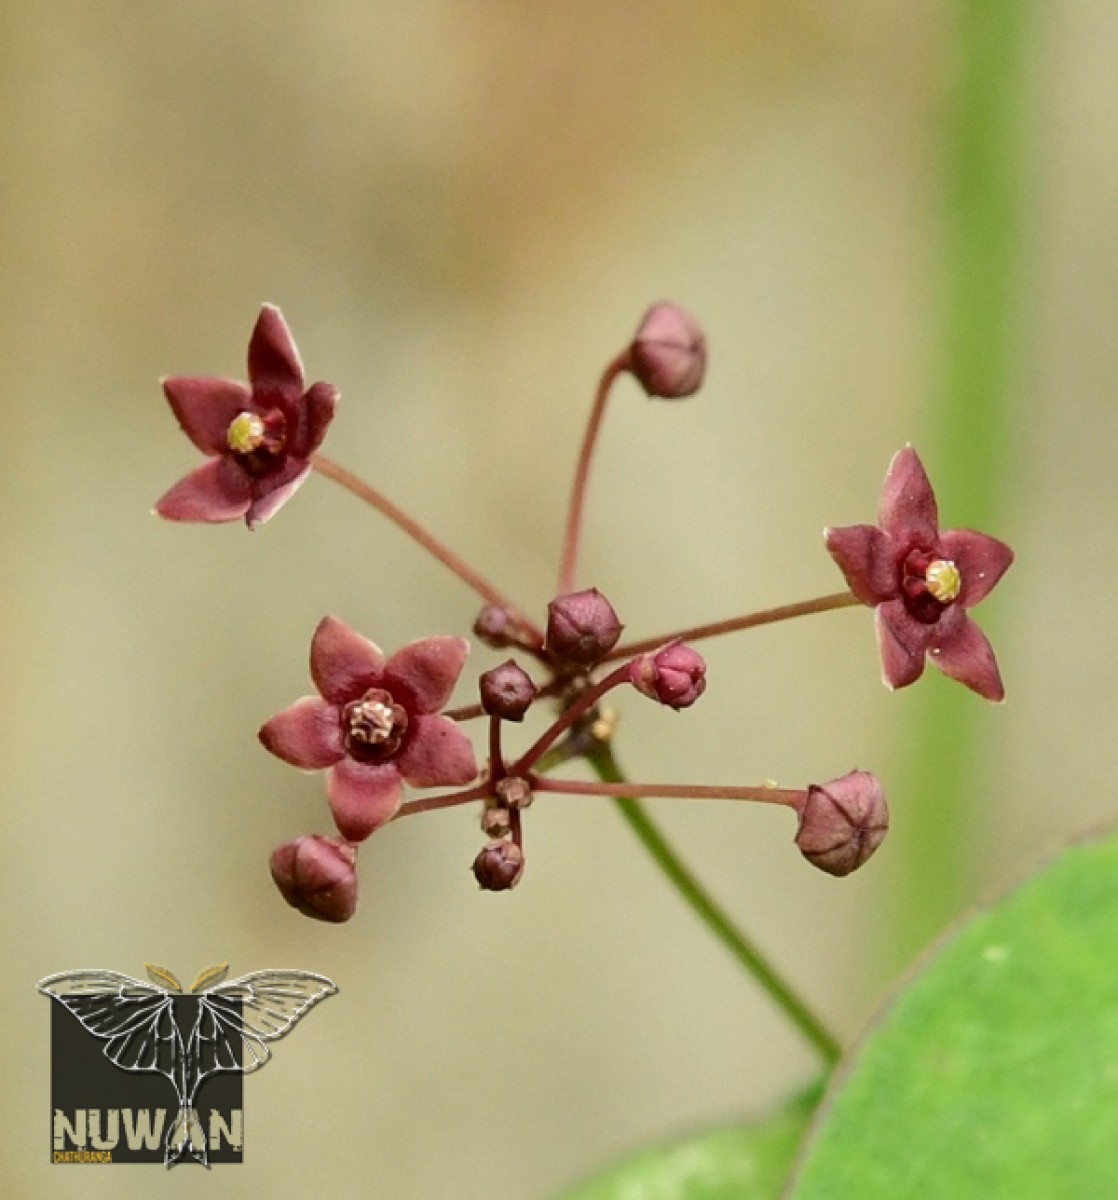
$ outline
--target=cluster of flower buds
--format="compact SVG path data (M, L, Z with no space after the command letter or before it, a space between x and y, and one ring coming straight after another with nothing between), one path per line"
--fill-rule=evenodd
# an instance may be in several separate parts
M884 681L892 688L908 686L922 674L926 660L989 700L1005 695L993 650L968 613L987 596L1013 559L1003 542L969 530L940 531L934 493L914 449L898 452L887 475L877 523L828 529L825 542L850 587L847 592L625 643L620 618L602 591L574 587L589 467L608 396L616 379L629 373L649 396L680 400L697 392L708 360L704 335L692 317L673 303L651 307L631 342L610 362L602 375L575 473L556 594L538 626L460 558L372 488L318 453L336 407L337 393L326 383L306 387L299 354L279 310L265 305L249 342L248 385L216 377L166 378L163 390L183 430L208 461L166 492L155 511L171 520L260 524L272 517L314 468L368 502L432 553L486 601L472 628L480 643L529 659L536 679L515 656L479 675L480 704L447 709L470 652L465 638L438 635L411 642L391 656L335 617L324 617L311 639L310 674L315 690L264 723L258 738L270 753L298 769L327 772L326 795L338 837L302 836L277 848L271 859L272 878L286 901L303 914L333 923L349 919L357 908L357 848L377 830L401 816L480 802L485 843L473 863L473 874L484 891L509 891L520 882L525 868L524 815L535 795L670 796L778 803L797 813L796 844L809 863L838 877L861 867L880 845L889 824L881 783L863 770L803 789L619 783L602 701L615 688L631 685L639 694L677 712L692 707L707 690L706 663L690 642L791 617L861 604L874 608ZM540 700L549 707L550 723L524 751L508 752L505 725L519 725ZM488 758L481 769L464 725L475 717L488 719ZM557 767L582 760L596 767L597 781L558 778ZM405 801L405 788L454 790Z

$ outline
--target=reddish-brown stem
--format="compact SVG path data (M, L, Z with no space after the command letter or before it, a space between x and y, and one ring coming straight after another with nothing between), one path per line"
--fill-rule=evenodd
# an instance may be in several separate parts
M628 663L615 670L581 694L573 704L567 708L549 729L545 731L520 759L510 768L510 774L523 775L529 771L549 748L581 717L596 705L603 696L613 688L628 681Z
M512 840L518 848L523 848L523 830L521 812L518 808L513 807L509 811L509 827Z
M611 388L618 375L628 368L629 352L627 348L608 364L600 379L580 450L574 477L562 550L557 595L566 595L573 591L587 487L591 462Z
M484 798L491 792L491 782L486 778L480 783L460 791L408 802L402 805L393 820L398 820L406 816L458 806Z
M672 641L689 643L700 639L779 622L797 617L855 606L863 603L850 591L828 595L811 600L772 608L721 621L674 631L658 636L617 646L604 657L603 662L627 658L659 648Z
M756 787L649 784L635 782L617 783L565 780L532 775L530 781L533 791L593 796L690 799L713 799L753 801L787 806L798 812L806 799L807 791L764 786Z
M452 572L487 602L505 610L543 644L543 634L505 596L467 563L408 514L377 490L346 469L318 452L312 455L313 467L319 472L373 507Z
M501 719L496 716L491 716L489 726L489 749L490 759L489 770L491 781L495 783L506 776L501 745Z

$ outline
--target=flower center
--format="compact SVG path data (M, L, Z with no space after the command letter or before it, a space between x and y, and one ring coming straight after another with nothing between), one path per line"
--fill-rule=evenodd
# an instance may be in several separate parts
M358 760L366 762L381 762L393 756L399 749L408 727L407 711L396 702L390 693L381 689L370 689L362 698L347 705L343 714L343 728L347 749Z
M253 475L266 474L281 465L280 457L285 445L287 420L282 410L275 408L261 414L254 412L244 411L237 415L227 428L227 442L243 468Z
M953 561L936 559L929 564L925 573L925 579L928 592L942 604L951 604L960 594L962 581L960 573Z
M923 624L936 624L947 607L956 601L961 593L962 583L961 573L953 561L934 557L934 552L917 548L909 553L903 562L901 570L901 588L905 605L910 615Z
M237 454L248 454L259 448L264 443L266 430L263 418L256 414L247 411L241 413L230 423L227 433L227 440L230 448Z

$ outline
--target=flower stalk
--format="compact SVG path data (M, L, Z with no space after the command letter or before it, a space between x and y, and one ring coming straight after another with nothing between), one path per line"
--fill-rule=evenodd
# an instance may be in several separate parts
M432 534L418 521L376 489L345 468L320 453L315 453L312 458L314 469L375 509L456 576L486 602L513 615L516 620L535 633L541 643L543 635L503 594L468 563Z
M585 503L592 457L597 444L606 407L614 382L627 368L629 357L627 349L609 363L600 378L576 465L562 547L557 589L557 595L564 595L574 590Z
M621 658L628 658L657 648L672 640L690 642L781 622L795 618L859 605L861 601L850 591L825 595L818 598L753 612L737 617L690 627L669 633L619 645L604 657L605 662Z
M754 943L736 925L689 870L633 795L617 797L614 802L623 819L684 902L746 972L765 992L813 1047L828 1066L833 1066L841 1056L841 1045ZM601 743L586 757L590 766L604 783L625 785L625 779L609 744Z

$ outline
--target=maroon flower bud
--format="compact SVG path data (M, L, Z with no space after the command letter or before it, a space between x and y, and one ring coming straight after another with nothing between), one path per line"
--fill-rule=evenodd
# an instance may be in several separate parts
M487 805L482 814L481 825L482 832L492 839L503 838L509 834L511 826L511 816L509 808L501 804L491 802Z
M690 647L677 643L652 653L647 653L634 660L630 667L630 680L638 691L652 699L677 710L689 707L702 695L706 687L706 665L704 659Z
M607 654L617 643L623 628L612 605L598 590L592 589L558 597L549 603L546 636L546 648L562 659L584 666L590 666Z
M511 841L492 841L485 846L474 861L472 869L481 890L498 891L511 890L519 881L523 871L524 857L521 848Z
M348 843L313 835L299 838L277 848L271 856L270 866L273 879L287 903L308 917L334 923L345 922L355 914L357 904L356 847Z
M525 809L531 806L533 794L526 780L518 776L509 776L498 781L494 786L494 791L499 803L508 809Z
M888 808L880 782L874 775L863 771L853 771L824 785L811 785L801 812L796 844L809 862L831 875L845 876L865 863L885 837L889 821Z
M705 338L696 320L683 309L671 303L655 304L645 315L631 344L628 368L649 396L673 399L688 397L697 391L703 382L707 357Z
M479 687L482 706L487 714L509 721L518 722L522 721L538 690L528 674L512 659L482 674L479 681Z
M503 649L515 643L512 627L513 623L507 610L497 605L487 604L480 611L473 626L473 634L484 644L495 649Z

